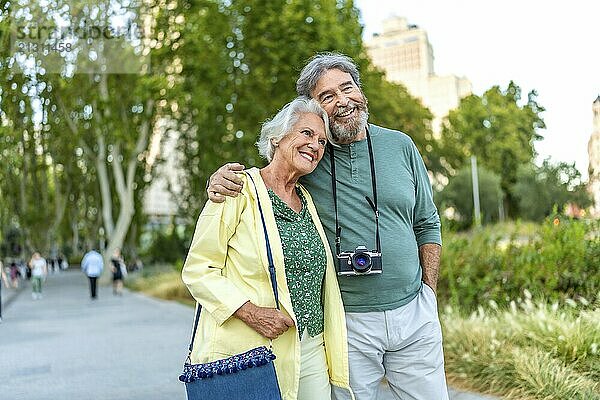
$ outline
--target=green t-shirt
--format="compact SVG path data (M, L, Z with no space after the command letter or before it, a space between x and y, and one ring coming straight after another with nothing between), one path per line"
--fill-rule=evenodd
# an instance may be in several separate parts
M383 128L370 124L369 131L372 141L376 174L383 273L359 276L337 276L346 312L360 312L383 311L394 309L410 302L420 290L422 274L417 246L427 243L441 244L440 219L433 201L432 191L426 168L418 151L410 137L401 132ZM341 251L352 251L362 244L372 251L376 248L376 233L375 215L364 196L373 197L367 139L342 146L334 149L336 168L338 216L341 229ZM301 182L310 192L324 227L335 259L335 216L331 184L331 165L329 152L327 151L314 172L301 178Z
M286 279L290 293L292 305L298 324L297 328L300 336L306 327L309 335L313 337L323 332L324 326L324 320L323 307L321 299L322 287L327 261L324 245L307 208L306 200L300 190L295 188L301 200L302 208L299 214L294 211L269 188L269 193L283 249Z

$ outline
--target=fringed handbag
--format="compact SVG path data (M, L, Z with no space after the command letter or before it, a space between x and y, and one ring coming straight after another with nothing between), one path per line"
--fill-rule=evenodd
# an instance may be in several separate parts
M234 399L257 400L281 400L280 390L273 361L276 358L271 347L262 346L250 350L244 353L235 355L228 358L201 364L192 364L190 359L195 335L200 317L201 305L197 304L194 326L188 356L184 366L183 373L179 376L179 380L185 383L188 400L229 400ZM275 272L266 225L256 186L252 177L248 174L256 190L259 209L265 236L270 278L277 308L279 310L279 303Z

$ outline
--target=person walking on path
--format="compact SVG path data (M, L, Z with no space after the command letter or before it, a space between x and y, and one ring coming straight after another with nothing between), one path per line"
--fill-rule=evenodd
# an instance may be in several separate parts
M42 282L46 279L48 272L46 260L42 257L39 252L34 252L30 261L29 264L32 271L32 297L34 300L38 300L42 298Z
M22 276L15 262L12 262L9 267L9 274L11 286L12 288L17 289L19 286L19 278L22 277Z
M117 295L121 296L123 288L123 280L127 274L127 269L119 248L116 248L113 255L111 259L111 269L113 276L113 295Z
M4 270L4 266L2 260L0 260L0 323L2 320L2 286L4 283L4 287L7 289L9 288L9 284L8 279Z
M97 251L92 249L87 252L84 256L81 263L81 267L82 271L86 274L89 280L90 288L90 295L91 299L96 300L97 298L97 279L101 274L103 270L104 264L103 258Z
M10 288L8 278L5 272L3 263L0 259L0 279L4 285L5 288Z

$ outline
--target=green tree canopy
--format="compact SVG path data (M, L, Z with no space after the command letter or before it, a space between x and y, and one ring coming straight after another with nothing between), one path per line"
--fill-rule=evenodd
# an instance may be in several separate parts
M439 209L443 210L448 207L453 207L457 215L455 217L459 228L466 228L471 226L474 219L474 209L472 175L470 167L463 167L458 172L435 198L437 204ZM503 193L501 187L501 178L497 174L481 167L478 170L478 179L480 199L480 205L483 223L488 223L499 220L499 209L500 203L503 199Z
M273 1L237 1L205 0L201 1L183 1L178 3L184 18L176 28L180 33L180 46L174 53L181 62L181 98L179 102L178 130L180 134L180 148L184 154L182 166L186 172L180 204L185 215L194 219L205 200L204 184L209 175L223 163L233 161L241 162L248 166L262 163L254 146L262 122L273 115L286 103L296 96L295 83L301 69L316 52L333 51L344 53L355 59L360 68L364 91L369 100L371 121L402 130L411 135L422 151L426 149L427 141L431 136L429 125L431 114L402 87L385 82L382 72L372 67L361 40L362 28L358 21L359 13L351 0L324 1L318 2L305 0ZM433 157L425 157L428 164Z
M158 141L168 131L179 135L180 165L184 173L178 198L183 219L193 222L205 198L204 183L209 174L226 161L240 161L247 165L261 165L254 144L262 122L296 96L295 83L301 68L316 52L337 51L353 57L360 68L364 90L370 102L371 121L406 132L414 139L430 169L440 168L430 128L431 114L404 87L386 82L383 74L370 63L362 43L359 13L352 0L298 0L278 1L256 0L162 0L158 1L126 0L81 1L55 0L48 2L10 2L0 6L0 214L0 229L16 229L23 250L48 250L69 241L74 251L86 241L97 243L102 235L107 242L106 253L129 242L132 247L140 231L134 227L145 223L139 212L144 189L152 180L155 170L150 162L150 139ZM106 42L93 41L85 50L54 57L32 56L34 62L22 62L26 58L10 45L10 24L42 23L51 27L59 23L73 27L87 24L108 27L116 20L124 20L148 30L139 40L127 39L121 45L123 59L104 53ZM139 73L110 73L109 69L129 60L142 60Z
M582 208L588 207L591 203L591 199L581 179L581 174L576 168L574 163L570 164L562 162L554 164L546 159L540 167L530 164L521 166L517 174L517 181L513 189L513 194L518 203L520 216L529 220L540 221L551 214L556 207L561 212L567 204L572 203Z
M50 2L14 2L0 9L0 31L7 21L22 28L34 29L36 24L58 30L58 21L71 27L110 27L117 16L137 27L150 21L155 29L140 40L123 37L116 52L108 53L111 43L105 37L87 41L82 37L73 38L74 43L84 44L78 51L59 53L28 52L17 46L3 46L0 61L0 75L3 79L0 94L0 124L3 128L0 144L0 163L12 166L5 179L0 180L1 193L6 195L11 225L19 230L24 241L22 248L29 251L36 249L47 253L71 238L72 249L81 246L80 236L96 244L103 229L108 254L116 247L122 246L141 203L140 193L149 179L141 179L146 175L151 178L152 170L146 162L149 150L149 143L158 121L168 116L172 109L166 109L169 90L173 83L173 60L164 56L164 51L159 51L169 39L156 33L169 23L152 17L159 15L162 5L138 1L116 2L108 0L73 4L65 0L57 0ZM127 74L118 69L120 62L141 60L143 71ZM44 42L39 44L52 45L52 34ZM153 73L143 73L150 63Z
M486 91L482 96L472 95L463 99L457 109L450 112L442 130L442 151L447 168L456 170L464 166L471 155L476 155L480 165L501 176L501 186L506 196L506 202L509 214L514 216L517 210L517 203L512 194L511 188L517 182L517 172L520 166L530 163L535 155L534 142L543 138L537 131L546 127L540 114L545 110L536 101L537 92L533 91L528 94L526 105L521 105L521 88L511 81L505 90L495 86Z

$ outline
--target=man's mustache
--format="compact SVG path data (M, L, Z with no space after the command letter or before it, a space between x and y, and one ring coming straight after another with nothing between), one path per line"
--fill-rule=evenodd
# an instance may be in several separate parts
M348 105L340 107L338 109L334 115L336 117L340 115L341 114L345 113L350 109L366 110L366 104L363 102L357 102L350 100L348 104Z

